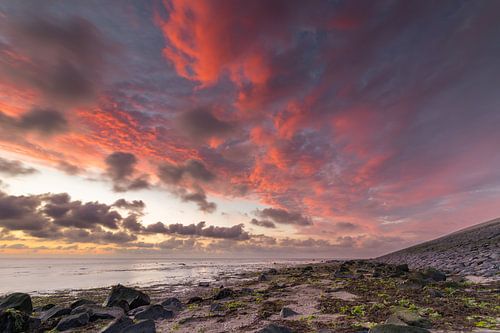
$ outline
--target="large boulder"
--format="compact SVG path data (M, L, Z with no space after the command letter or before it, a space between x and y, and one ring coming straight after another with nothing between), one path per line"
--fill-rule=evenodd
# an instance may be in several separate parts
M370 329L369 333L431 333L426 329L422 328L413 326L398 325L390 324L380 324L382 325L377 325L374 327Z
M96 304L95 302L87 299L80 299L78 300L77 300L72 303L71 303L70 307L72 310L82 305L89 304Z
M161 305L159 304L155 304L153 305L149 305L140 307L130 311L129 314L130 316L134 316L135 319L147 319L158 320L169 319L174 317L174 312L166 309Z
M126 316L121 317L114 320L101 330L100 333L120 333L126 328L134 324L133 320Z
M178 298L174 297L170 297L161 302L161 305L168 310L177 311L178 311L182 310L183 306L181 302Z
M255 332L258 333L292 333L292 330L287 327L278 325L276 324L269 324L269 325Z
M151 304L149 296L142 292L135 289L120 285L113 286L107 299L105 302L105 306L109 307L114 306L120 306L120 302L125 301L128 305L131 310L140 306Z
M70 329L75 328L81 327L86 325L89 323L90 317L88 313L76 313L78 314L73 314L66 317L63 317L59 322L56 327L56 330L61 331L65 331Z
M70 308L65 308L57 305L52 307L46 311L42 312L39 316L39 317L43 323L51 319L60 317L66 315L70 314L71 310Z
M120 332L122 333L156 333L155 321L148 319L144 320L142 320L134 324L127 327Z
M90 321L95 321L99 319L113 319L121 317L125 315L124 311L122 308L114 306L112 307L105 307L95 304L84 304L72 310L71 313L73 315L83 313L88 313Z
M0 332L5 333L30 332L37 332L39 328L41 323L40 319L31 317L27 314L25 312L13 309L7 309L5 310L0 310Z
M28 294L24 293L13 293L8 295L7 295L0 299L0 310L9 309L15 309L23 312L27 314L32 314L33 308L31 298Z

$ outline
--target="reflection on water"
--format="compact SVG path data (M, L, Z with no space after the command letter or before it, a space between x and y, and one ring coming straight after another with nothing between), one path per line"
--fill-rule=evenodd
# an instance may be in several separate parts
M17 291L35 294L67 289L85 289L110 286L119 283L128 285L147 286L158 284L188 284L195 283L201 280L212 280L221 275L228 278L241 273L279 265L304 262L304 260L245 259L121 259L86 258L58 259L12 259L0 258L0 294Z

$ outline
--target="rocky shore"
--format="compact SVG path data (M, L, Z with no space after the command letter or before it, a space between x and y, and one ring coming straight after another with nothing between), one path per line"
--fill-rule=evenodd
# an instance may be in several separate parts
M170 294L118 285L108 289L88 290L70 294L64 293L43 297L19 293L10 294L0 298L0 332L101 332L105 333L194 332L249 332L272 333L301 332L366 332L381 333L403 332L414 333L481 330L485 332L500 330L499 281L477 284L469 282L459 275L449 275L435 269L410 270L406 264L397 265L360 260L356 261L335 261L255 272L231 286L202 283L180 294Z
M459 274L465 276L471 275L473 276L491 278L499 278L500 264L500 219L495 219L469 228L458 231L440 238L411 247L386 255L376 259L377 261L395 264L403 263L407 263L410 268L417 268L434 267L453 274Z

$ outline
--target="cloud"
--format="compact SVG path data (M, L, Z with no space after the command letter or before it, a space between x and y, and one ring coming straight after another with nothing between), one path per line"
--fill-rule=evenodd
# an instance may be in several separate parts
M67 120L61 112L51 109L34 109L20 115L19 117L13 117L0 112L0 127L4 127L6 130L15 131L31 131L36 132L42 135L49 136L64 132L67 130L68 126Z
M138 200L128 201L124 199L119 199L113 203L113 206L121 208L124 208L133 211L137 213L142 213L146 205L145 204L142 200Z
M5 159L0 157L0 173L2 173L10 176L27 175L33 174L38 172L39 171L31 167L25 167L23 163L19 161L14 161Z
M239 240L247 240L251 238L251 236L248 232L244 231L244 225L242 224L235 225L231 227L222 227L210 225L206 227L206 223L203 221L196 224L184 225L179 223L175 224L166 225L161 222L159 222L147 226L144 231L147 233L174 234L186 236L196 236L212 238L217 238Z
M212 213L217 209L217 205L213 202L209 202L206 195L204 191L200 189L197 190L199 191L189 193L185 192L180 195L181 199L186 202L193 202L197 204L200 210L208 213Z
M257 210L256 215L260 217L265 219L269 219L276 223L281 224L292 224L296 225L303 226L311 225L312 223L311 218L304 216L298 212L290 212L284 209L274 208L266 208L262 210Z
M188 160L182 165L176 165L165 163L161 164L158 169L158 176L164 183L169 184L175 184L181 181L183 176L187 176L195 180L207 182L211 181L215 179L215 175L210 171L206 167L202 162L195 160Z
M267 220L258 220L254 218L254 219L251 220L250 223L257 226L268 228L276 228L276 226L274 222Z
M233 126L228 122L221 120L215 116L213 114L210 110L204 109L196 109L191 111L185 112L178 118L179 130L196 140L205 140L212 137L223 137L233 130Z
M139 190L146 189L150 187L148 176L144 174L132 179L132 177L136 172L136 168L138 161L137 157L133 154L125 152L114 152L105 158L105 162L107 166L107 174L113 182L113 190L117 192L124 192L130 190Z

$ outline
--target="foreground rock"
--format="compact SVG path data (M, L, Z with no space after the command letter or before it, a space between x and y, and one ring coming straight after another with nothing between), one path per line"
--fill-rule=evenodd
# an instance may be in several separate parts
M160 320L169 319L174 317L173 311L167 310L162 305L157 304L153 305L143 306L130 311L129 314L130 316L134 316L135 319L145 319Z
M86 313L89 315L89 321L95 321L101 319L113 319L121 317L125 315L125 313L123 309L119 307L113 306L115 307L103 307L99 305L95 304L84 304L72 310L71 313L73 315L77 314Z
M156 328L155 323L153 320L147 319L146 320L142 320L138 322L127 327L120 332L122 333L156 333Z
M0 332L5 333L28 332L36 332L41 324L40 319L31 317L27 314L25 312L13 309L9 309L5 310L0 310Z
M133 309L142 306L150 304L150 300L149 296L142 292L135 289L126 287L119 284L118 286L113 286L111 291L106 301L105 302L105 306L109 307L116 306L120 306L122 302L127 302L129 309Z
M431 333L426 329L412 326L408 326L389 324L381 324L383 325L378 325L370 329L369 333Z
M168 310L174 311L178 311L182 310L183 306L181 301L178 298L174 297L170 297L161 302L161 305Z
M61 319L55 328L59 331L64 331L75 328L82 327L88 324L90 319L90 317L88 313L80 313L76 314L70 315Z
M121 317L116 319L115 319L99 332L102 333L120 333L126 328L133 325L134 324L133 320L128 317L124 316Z
M32 314L33 308L31 298L28 294L24 293L12 293L0 299L0 310L11 309L15 309L23 312L27 314Z
M292 330L287 327L274 324L271 324L259 330L255 333L292 333Z

